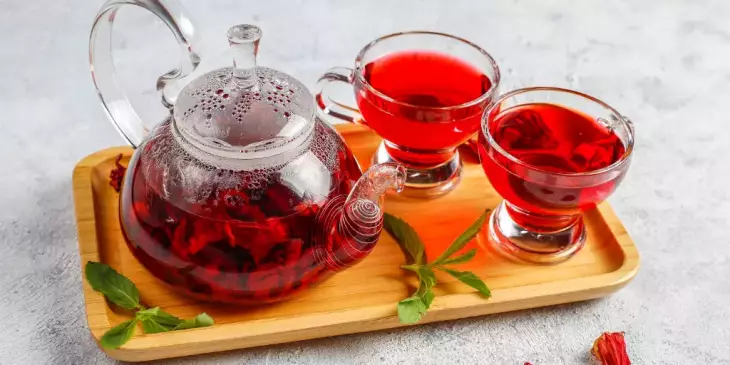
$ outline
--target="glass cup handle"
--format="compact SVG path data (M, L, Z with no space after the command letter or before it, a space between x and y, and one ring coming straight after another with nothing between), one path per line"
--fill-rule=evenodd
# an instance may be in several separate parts
M330 87L335 83L343 83L351 85L351 81L353 70L345 67L335 67L326 71L319 79L315 87L315 97L319 110L326 115L351 123L363 124L363 119L357 107L334 99Z
M624 115L622 115L622 117L625 122L631 130L633 132L635 128L634 125L633 121L631 119Z
M191 73L200 63L199 49L200 45L197 39L193 22L185 9L176 0L108 0L97 14L91 32L89 43L89 59L92 78L104 108L110 118L118 130L133 147L137 147L143 140L147 134L148 130L130 103L125 92L120 86L116 74L112 54L111 43L113 22L120 7L124 5L134 5L149 11L163 21L172 32L181 48L182 54L180 66L157 79L157 90L161 92L163 104L170 109L173 102L166 97L163 91L165 87L169 82L183 78Z

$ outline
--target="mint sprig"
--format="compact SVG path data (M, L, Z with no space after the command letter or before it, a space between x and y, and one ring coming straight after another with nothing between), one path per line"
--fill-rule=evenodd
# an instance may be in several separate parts
M147 309L141 303L138 289L129 279L119 273L109 266L98 262L89 261L85 267L85 277L93 289L103 294L109 301L125 309L136 310L134 318L124 322L110 329L102 336L100 343L104 348L113 349L120 347L130 339L134 333L138 323L141 323L144 333L149 334L210 326L214 325L214 320L207 313L202 313L192 319L184 320L168 313L157 307Z
M475 289L482 295L487 298L491 297L491 292L483 281L474 273L467 271L458 271L446 266L469 262L476 254L476 248L459 255L455 254L476 236L481 229L490 211L489 208L447 248L437 259L430 263L426 263L425 248L422 241L414 229L405 221L388 213L384 214L384 228L393 236L396 241L410 257L412 264L402 265L401 268L414 272L419 277L419 287L413 295L399 302L397 306L399 319L402 323L409 324L418 322L427 311L435 296L432 289L437 283L437 279L434 270L440 270L452 276L467 285Z

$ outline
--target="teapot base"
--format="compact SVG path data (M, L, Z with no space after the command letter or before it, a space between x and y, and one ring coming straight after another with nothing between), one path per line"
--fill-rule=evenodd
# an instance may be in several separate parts
M210 303L226 308L230 308L234 309L242 306L249 307L254 307L281 302L297 298L303 295L307 291L316 287L333 276L336 272L322 272L320 276L315 280L299 287L295 290L287 292L275 297L256 296L237 294L233 291L215 294L201 286L188 287L177 280L172 279L167 275L160 275L160 271L153 268L160 267L160 262L152 262L151 258L130 241L124 229L122 229L126 244L132 254L152 276L156 277L163 286L174 293L183 295L201 302Z

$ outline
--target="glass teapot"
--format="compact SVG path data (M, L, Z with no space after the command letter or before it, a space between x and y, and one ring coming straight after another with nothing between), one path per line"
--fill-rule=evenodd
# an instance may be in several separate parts
M133 4L151 11L160 17L174 33L185 54L182 67L158 79L158 90L164 91L166 84L186 77L197 67L200 58L196 51L193 24L179 5L172 1L113 0L106 3L98 15L91 34L90 49L92 75L103 104L115 125L136 149L130 161L120 196L120 221L129 247L139 261L155 276L185 293L205 300L241 303L264 303L285 299L360 261L372 250L380 235L383 220L382 195L389 189L401 190L405 180L405 168L394 164L375 165L363 174L352 153L333 129L315 116L315 100L304 85L284 73L255 65L261 30L249 24L231 27L227 34L233 57L233 66L211 71L188 82L176 96L163 93L163 101L171 110L169 117L148 132L117 84L111 59L110 38L114 16L122 4Z

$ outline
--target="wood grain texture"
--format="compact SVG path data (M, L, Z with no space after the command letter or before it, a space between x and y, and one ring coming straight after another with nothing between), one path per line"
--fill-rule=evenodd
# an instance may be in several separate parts
M132 280L139 289L144 303L149 307L159 306L177 316L190 318L201 312L208 312L217 321L213 327L148 335L139 330L129 342L119 349L106 351L112 358L128 361L144 361L378 330L402 326L396 317L396 302L410 295L417 283L415 277L398 266L405 261L399 246L385 233L370 256L358 265L340 273L303 295L282 303L260 307L223 306L200 302L181 295L155 278L138 263L126 246L118 221L118 195L109 185L108 177L118 153L125 155L122 161L125 165L133 150L127 147L116 147L95 153L78 162L73 175L74 196L82 267L89 260L105 262ZM576 256L564 263L552 266L536 266L511 262L492 253L481 235L464 249L479 248L477 256L461 268L478 274L492 290L493 297L486 301L472 289L447 276L438 274L439 284L435 289L436 297L430 310L420 323L426 323L565 303L602 297L620 289L634 277L639 267L639 254L630 237L608 204L604 204L585 214L589 242ZM386 211L406 219L423 237L428 257L435 257L486 208L493 208L502 200L491 187L474 155L465 149L462 154L464 169L462 182L454 191L439 199L421 201L389 196L386 202ZM111 306L84 281L87 318L92 335L97 341L111 327L129 318L129 314ZM379 137L361 127L350 125L337 125L339 130L363 167L369 166L369 159L379 142Z

